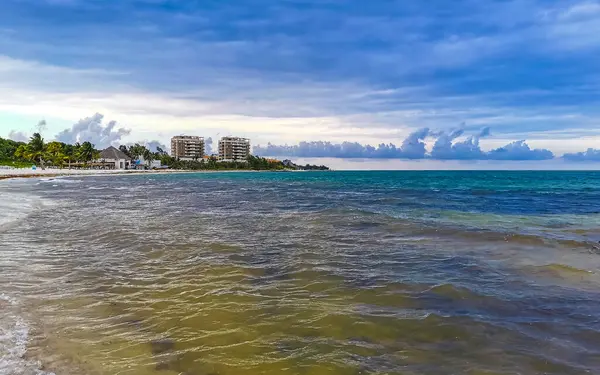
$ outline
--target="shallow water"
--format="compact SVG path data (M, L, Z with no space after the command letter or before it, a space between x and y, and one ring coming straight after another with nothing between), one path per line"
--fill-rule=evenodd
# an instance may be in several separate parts
M600 173L580 172L317 172L313 173L246 173L92 177L81 179L5 181L0 184L0 307L4 313L0 323L0 374L37 374L41 371L63 374L459 374L600 374Z

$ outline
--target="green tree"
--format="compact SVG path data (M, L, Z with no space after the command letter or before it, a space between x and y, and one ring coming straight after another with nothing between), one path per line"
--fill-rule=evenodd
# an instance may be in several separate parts
M157 152L155 152L159 155L165 155L168 153L161 148L162 147L157 146Z
M15 157L21 159L28 159L28 153L27 146L26 144L22 144L15 150L14 155Z
M128 150L129 154L129 156L135 159L139 158L140 156L144 156L144 154L147 150L145 146L141 145L137 143L132 146L130 146Z
M207 161L207 169L214 170L214 169L218 169L218 165L217 158L213 156L211 156Z
M142 155L145 161L150 165L153 160L155 155L148 149L144 147L143 153Z
M77 150L75 146L75 145L68 144L62 143L63 148L63 152L65 156L65 160L68 162L69 166L73 162L77 160L77 154L76 156Z
M81 144L78 142L77 142L73 145L72 154L73 159L75 162L79 162L82 161L81 154Z
M89 162L93 160L95 155L95 150L93 145L88 141L81 143L78 154L79 154L79 159L84 162Z
M125 154L130 158L133 158L129 151L129 149L124 145L120 145L119 148L119 150Z
M46 159L51 161L53 165L58 166L62 166L67 158L64 151L64 144L60 142L54 141L49 143L46 147L45 158Z
M171 168L176 169L176 167L178 162L176 159L165 153L166 154L161 154L158 158L161 162L161 164L167 166Z
M0 160L11 160L15 158L15 153L18 148L25 143L20 142L12 141L14 140L0 138Z
M23 155L25 159L31 160L40 165L43 169L45 168L43 159L45 151L45 144L43 139L40 133L34 133L29 142L26 146Z

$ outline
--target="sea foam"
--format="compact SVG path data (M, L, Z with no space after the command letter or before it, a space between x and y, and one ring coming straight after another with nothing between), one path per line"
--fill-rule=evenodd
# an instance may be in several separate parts
M4 313L0 317L0 375L54 375L56 374L41 370L41 364L37 361L31 360L25 357L27 350L27 345L29 338L29 327L24 319L18 313L18 301L12 297L0 293L0 305Z

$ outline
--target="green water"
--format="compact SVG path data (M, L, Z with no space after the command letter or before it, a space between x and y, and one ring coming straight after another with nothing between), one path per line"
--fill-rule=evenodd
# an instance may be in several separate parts
M596 175L549 175L561 183L523 181L512 175L489 175L485 194L481 189L481 175L374 173L256 174L109 177L42 182L12 182L1 187L3 195L14 197L13 220L1 227L0 305L6 313L0 324L8 335L0 337L0 349L7 351L6 362L25 375L45 373L85 375L146 374L168 375L253 374L587 374L600 370L599 279L600 260L594 246L599 239ZM26 355L21 359L11 347L11 338L28 326Z

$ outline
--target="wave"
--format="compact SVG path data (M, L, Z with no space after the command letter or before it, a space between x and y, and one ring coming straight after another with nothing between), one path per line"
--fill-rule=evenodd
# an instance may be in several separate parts
M0 199L0 232L4 230L9 229L25 218L31 213L36 210L52 205L50 201L43 199L39 196L14 192L10 191L6 195L4 191L2 193L2 199Z
M0 306L3 314L0 318L0 352L2 355L0 358L0 374L37 375L57 375L53 373L44 371L39 361L32 360L26 357L27 347L29 339L29 327L25 320L18 313L18 301L4 294L0 294Z
M439 296L454 299L467 299L474 300L486 298L486 297L478 294L465 287L461 287L446 283L447 284L438 284L428 289L423 293L432 293Z
M593 239L600 236L596 227L586 223L586 227L572 228L576 225L558 229L547 224L557 219L545 217L517 217L493 215L484 215L477 213L461 213L455 212L452 218L446 213L441 217L428 217L423 213L400 212L395 210L381 211L356 207L345 207L343 208L327 208L308 215L310 224L330 226L356 231L366 231L379 232L383 235L394 235L413 242L427 242L433 239L459 240L463 242L483 244L502 244L535 247L555 248L573 251L582 251L600 254L600 243ZM573 223L582 218L564 218Z
M595 275L593 271L587 270L564 264L552 263L544 265L536 266L526 266L525 268L530 272L538 274L546 274L555 276L566 277L582 277Z
M54 178L43 178L39 180L39 183L48 183L59 184L57 183L64 184L75 184L83 182L83 180L67 178L65 177L56 177Z

